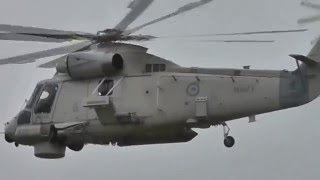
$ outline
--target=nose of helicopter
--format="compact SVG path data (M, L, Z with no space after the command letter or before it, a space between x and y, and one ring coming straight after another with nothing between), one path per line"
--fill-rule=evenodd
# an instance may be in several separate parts
M11 121L6 123L5 126L5 130L4 132L5 136L5 140L9 143L13 143L14 141L14 128L15 128L14 124L14 120Z

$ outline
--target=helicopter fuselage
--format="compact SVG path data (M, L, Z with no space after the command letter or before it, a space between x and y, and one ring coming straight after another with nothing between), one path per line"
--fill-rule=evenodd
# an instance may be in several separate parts
M90 61L92 65L88 66L88 61L93 53L85 54L85 62L77 56L70 56L66 65L56 69L71 74L58 73L51 79L40 82L25 107L6 127L6 138L8 142L25 145L35 146L35 156L43 158L59 158L64 157L65 147L78 151L86 144L110 144L122 146L186 142L191 140L198 135L192 128L207 128L211 126L220 125L226 126L225 122L245 117L252 119L256 115L303 105L315 99L319 94L318 77L309 75L314 71L303 64L297 71L278 71L264 70L185 68L158 57L141 52L128 52L122 57L115 55L104 64L102 57L111 57L113 56L93 56L102 58L98 62ZM87 75L98 76L106 71L97 71L93 69L102 66L110 70L115 64L116 70L123 68L122 72L98 77L83 78Z
M43 125L59 125L66 126L64 130L69 142L101 144L117 143L122 146L131 145L160 143L177 142L184 142L192 139L194 134L189 132L189 128L207 128L213 125L218 125L226 121L265 113L297 106L308 102L304 87L301 83L299 76L287 71L268 71L246 70L181 68L179 73L175 72L169 72L147 73L142 75L110 77L87 80L50 80L39 83L37 91L32 100L34 104L28 105L25 111L31 112L30 121L22 122L22 126ZM47 86L56 88L54 98L49 109L36 107L41 105L41 91L46 92ZM25 143L25 137L18 143L31 145L36 143L31 135L30 142ZM107 85L107 89L103 90L95 89L99 86ZM68 128L69 124L80 125ZM189 73L196 70L201 73ZM113 88L110 94L105 93ZM107 84L101 84L102 79ZM93 100L86 99L94 96ZM107 99L108 103L102 104ZM148 137L152 138L144 142ZM155 140L159 137L159 142ZM163 140L168 137L167 141Z

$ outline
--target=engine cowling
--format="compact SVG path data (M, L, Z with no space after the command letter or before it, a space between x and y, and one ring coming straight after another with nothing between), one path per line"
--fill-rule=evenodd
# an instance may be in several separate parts
M67 56L65 61L57 64L56 68L58 73L65 73L69 74L71 78L78 79L82 79L99 77L113 75L120 72L123 68L124 64L122 56L119 54L108 53L102 52L76 52L78 53L73 53Z

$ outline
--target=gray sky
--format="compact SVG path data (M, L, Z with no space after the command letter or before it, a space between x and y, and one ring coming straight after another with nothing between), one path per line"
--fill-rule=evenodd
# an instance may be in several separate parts
M320 156L319 158L320 145L318 129L320 125L319 118L320 101L318 100L302 107L258 116L258 123L249 124L246 118L230 122L231 133L236 139L236 146L231 149L226 149L223 144L223 136L221 127L198 131L200 135L191 142L183 144L143 146L124 148L88 145L79 153L75 153L68 150L66 158L59 160L41 160L33 157L33 148L29 147L16 148L11 144L7 144L4 140L0 140L0 179L78 179L119 179L123 180L144 179L223 179L291 179L320 179ZM297 25L297 19L318 12L299 7L299 0L216 0L210 5L145 29L139 33L151 34L160 36L251 31L298 28L305 28ZM220 67L237 68L247 65L260 69L295 69L295 63L287 54L294 53L306 54L311 47L310 41L319 36L320 25L310 25L311 31L299 34L250 36L254 39L274 39L278 41L273 44L252 44L200 43L177 40L160 40L141 44L150 47L150 52L169 59L184 66ZM125 14L128 0L93 0L89 1L67 0L36 0L30 1L8 0L0 0L0 23L34 26L67 30L75 30L93 32L115 26ZM33 64L0 66L1 94L1 125L9 120L20 110L24 100L29 97L36 83L53 75L54 70L45 70L36 68L37 64L51 59L47 58ZM60 44L28 43L0 41L0 59L11 56L58 46ZM149 10L134 24L138 25L150 19L163 15L192 0L156 0Z

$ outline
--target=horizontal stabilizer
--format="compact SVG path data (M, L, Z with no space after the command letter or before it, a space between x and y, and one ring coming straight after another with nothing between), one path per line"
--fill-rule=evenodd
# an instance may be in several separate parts
M310 66L315 66L319 63L318 62L308 57L303 55L291 54L290 56L297 60L302 62Z

